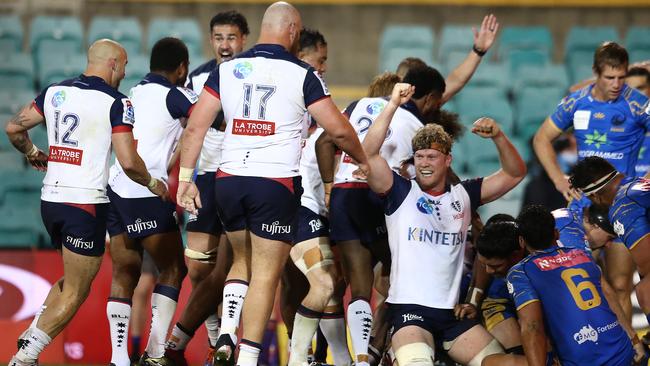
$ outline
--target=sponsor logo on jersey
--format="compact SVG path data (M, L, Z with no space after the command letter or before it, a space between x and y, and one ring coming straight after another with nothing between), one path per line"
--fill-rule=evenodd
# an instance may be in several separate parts
M590 146L593 145L598 149L600 149L601 145L607 145L608 141L607 140L607 133L602 134L597 130L593 130L593 134L586 134L585 136L586 138L585 143Z
M51 101L52 105L56 108L60 107L65 101L66 97L65 91L64 90L60 90L53 95Z
M58 146L50 146L49 151L48 161L52 162L68 164L80 166L81 164L83 154L83 150L77 149Z
M386 104L385 102L376 101L366 106L366 112L372 115L377 115L385 108Z
M232 134L237 135L260 136L265 136L274 135L275 131L275 122L248 120L234 119L233 121Z
M440 203L429 199L425 197L420 197L422 198L419 198L416 204L417 209L421 212L425 214L431 214L434 212L435 208L434 206L439 204Z
M594 114L594 118L597 119L603 119L605 118L605 114L601 112L598 112Z
M75 238L71 236L66 236L66 243L74 247L74 248L83 249L93 249L94 245L94 241L84 241L80 238Z
M134 110L133 106L131 102L128 98L124 98L122 99L123 107L123 121L122 121L124 124L133 125L135 121L134 114Z
M253 70L253 66L250 62L246 61L244 61L236 64L234 70L233 68L233 73L236 78L240 79L244 79L250 75Z
M506 282L508 293L512 295L513 293L514 295L514 286L508 281Z
M598 340L598 333L591 325L587 325L582 327L579 332L575 333L573 336L574 340L579 344L582 344L588 341L590 341L596 343Z
M408 313L406 314L402 314L403 319L403 323L404 323L412 321L418 321L423 322L424 320L422 316L414 314Z
M407 233L407 240L411 242L437 244L435 245L456 246L464 243L464 232L443 232L431 229L415 227L409 227Z
M620 160L624 158L624 153L620 152L609 152L589 150L583 150L578 153L579 157L584 158L592 156L597 156L607 160Z
M552 214L556 219L561 218L567 218L569 217L569 213L568 209L564 208L560 208L553 211L552 210Z
M314 233L323 228L323 224L321 220L319 219L311 219L313 220L309 221L309 225L311 229L311 232Z
M262 226L262 231L272 234L287 234L291 233L291 226L289 225L280 225L279 221L275 221L274 223L268 224L263 223Z
M590 257L585 252L575 249L567 252L563 252L553 255L546 256L534 259L533 261L540 270L544 271L548 271L563 267L571 267L579 264L591 262Z
M613 225L614 232L619 236L623 236L625 233L625 228L623 224L620 221L616 220Z
M150 230L157 228L157 222L156 220L144 221L143 222L141 218L137 218L133 224L131 224L127 225L127 232L130 233L134 233L138 234L143 231Z

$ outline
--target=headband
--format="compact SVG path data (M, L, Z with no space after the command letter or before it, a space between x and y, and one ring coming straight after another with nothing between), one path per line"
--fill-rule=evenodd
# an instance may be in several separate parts
M618 173L617 171L613 171L608 174L597 180L597 181L590 184L580 190L587 196L593 195L599 191L605 186L612 180L615 178Z

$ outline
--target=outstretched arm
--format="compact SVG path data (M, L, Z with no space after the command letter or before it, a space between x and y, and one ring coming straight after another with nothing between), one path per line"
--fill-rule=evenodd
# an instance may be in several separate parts
M370 187L374 192L381 193L387 192L393 186L393 174L385 159L380 156L380 149L385 139L391 121L395 113L401 104L405 103L410 99L414 92L414 87L409 84L403 83L399 83L394 86L390 100L382 111L372 124L367 133L363 143L363 147L366 152L371 170L367 177L367 181Z
M498 151L501 169L489 176L484 178L481 189L481 203L487 203L496 200L508 192L518 184L525 177L527 170L525 163L517 150L495 121L491 118L483 117L473 123L472 132L484 138L491 138L493 141Z
M499 25L495 16L491 14L485 16L478 31L474 28L472 29L474 36L474 47L460 65L459 65L446 77L446 89L442 98L442 103L445 103L461 90L470 79L480 63L484 54L490 49L495 40Z

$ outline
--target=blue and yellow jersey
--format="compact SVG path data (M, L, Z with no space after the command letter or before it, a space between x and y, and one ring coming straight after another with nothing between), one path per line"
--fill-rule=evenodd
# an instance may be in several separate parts
M481 311L484 323L488 331L491 331L496 325L509 318L516 318L516 310L513 302L508 292L506 282L504 278L498 278L494 277L486 293L486 297L481 304Z
M647 132L644 139L643 143L639 151L638 159L636 165L636 169L635 167L636 172L635 176L643 176L649 172L650 172L650 132Z
M569 207L557 209L552 212L555 219L555 227L559 234L559 242L565 247L577 247L589 252L591 252L590 248L586 239L583 223L583 214L582 209L570 205Z
M650 234L650 221L648 217L648 208L650 208L650 180L639 178L626 178L621 183L609 211L609 218L616 233L628 249L632 249L645 237Z
M535 301L541 302L546 329L562 365L630 365L633 355L632 343L606 301L601 288L601 272L588 253L580 248L564 247L553 247L532 254L511 268L507 276L507 286L518 310Z
M573 127L577 143L579 160L589 156L599 156L609 161L617 170L630 176L636 176L635 170L640 149L643 143L646 131L650 131L650 116L648 112L648 98L641 93L625 85L620 95L616 100L605 102L595 100L591 95L593 84L569 95L562 100L550 118L557 128L563 131Z

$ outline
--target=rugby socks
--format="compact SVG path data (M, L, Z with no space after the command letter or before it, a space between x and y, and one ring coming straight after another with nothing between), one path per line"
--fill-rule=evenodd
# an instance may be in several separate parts
M223 304L221 330L221 334L229 334L232 340L233 344L237 344L236 332L239 325L243 304L248 288L248 282L241 280L230 280L225 282L223 293Z
M301 304L298 308L294 319L289 366L301 365L307 362L308 352L317 329L318 325L323 313L311 310Z
M211 347L215 346L218 339L220 329L221 319L215 314L211 314L205 321L204 323L207 330L207 334L209 339L209 343Z
M320 323L320 328L327 341L336 366L346 366L352 363L347 343L346 328L344 313L340 312L341 313L324 313Z
M44 332L36 327L28 329L28 330L18 341L18 351L14 357L16 359L20 362L27 364L35 364L40 354L47 345L51 342L51 338Z
M354 298L349 304L347 309L348 323L353 347L356 358L356 365L363 366L368 366L367 358L369 341L372 324L372 311L368 300L364 298Z
M165 342L172 318L176 309L179 293L179 289L167 285L157 284L154 289L151 299L152 317L150 333L147 345L145 352L152 358L161 358L164 354L165 346Z
M117 366L130 366L130 359L128 351L128 333L131 310L131 300L126 298L119 298L109 297L106 306L106 312L109 324L111 344L111 363Z
M236 365L239 366L257 366L258 362L259 355L262 347L259 343L252 342L242 338L239 348L239 354Z
M179 323L176 323L172 330L171 334L165 346L168 349L181 352L184 351L187 345L192 338L194 334L185 328Z

